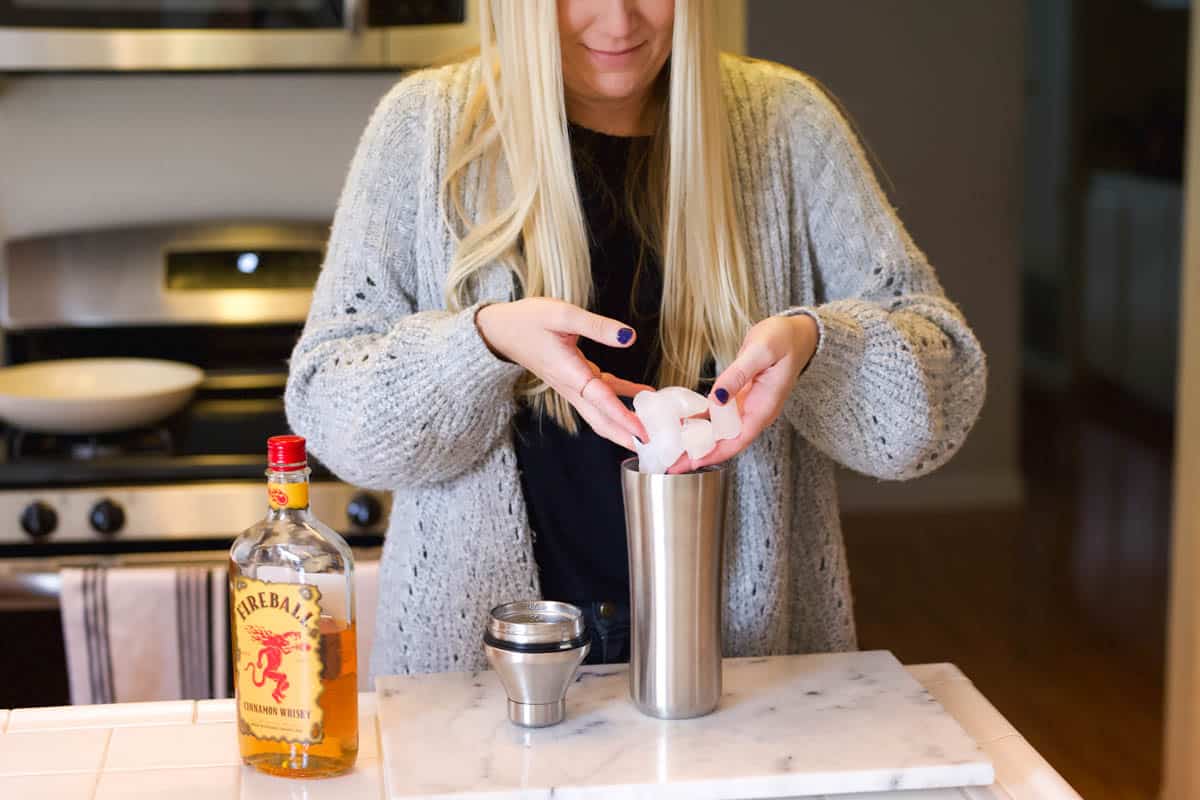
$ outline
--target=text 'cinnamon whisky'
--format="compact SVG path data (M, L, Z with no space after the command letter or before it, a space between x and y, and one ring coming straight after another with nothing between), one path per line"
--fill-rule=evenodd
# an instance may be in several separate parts
M279 436L268 439L268 512L266 518L241 534L231 547L230 608L240 753L244 762L264 772L287 777L325 777L345 772L354 765L358 748L357 671L352 552L341 536L310 514L308 500L309 474L303 437Z

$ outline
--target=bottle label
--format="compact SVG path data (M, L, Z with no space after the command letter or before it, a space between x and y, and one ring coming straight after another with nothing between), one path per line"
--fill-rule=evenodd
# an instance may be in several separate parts
M295 483L268 483L268 497L271 508L276 510L285 508L298 509L307 508L309 504L309 484L305 482Z
M240 731L260 739L300 744L314 744L324 739L323 711L318 701L322 692L319 618L321 592L313 585L261 581L237 575L233 584L234 661Z

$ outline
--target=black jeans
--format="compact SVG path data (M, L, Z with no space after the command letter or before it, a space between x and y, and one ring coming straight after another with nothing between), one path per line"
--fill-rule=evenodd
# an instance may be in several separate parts
M630 614L627 604L608 601L598 601L580 605L584 619L591 637L591 649L583 664L601 664L628 663L630 656Z

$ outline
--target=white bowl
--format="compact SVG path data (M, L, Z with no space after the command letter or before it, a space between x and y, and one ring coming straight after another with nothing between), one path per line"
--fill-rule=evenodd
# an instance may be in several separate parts
M19 429L51 433L98 433L142 427L163 419L186 405L203 379L204 371L190 364L164 360L129 358L90 358L45 361L0 368L0 419Z

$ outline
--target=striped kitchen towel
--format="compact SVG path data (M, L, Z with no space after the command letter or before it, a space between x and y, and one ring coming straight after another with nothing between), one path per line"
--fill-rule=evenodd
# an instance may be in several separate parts
M230 695L227 572L222 567L132 568L62 569L60 602L71 699L73 704L82 704L224 697Z

